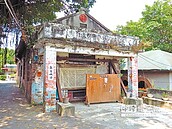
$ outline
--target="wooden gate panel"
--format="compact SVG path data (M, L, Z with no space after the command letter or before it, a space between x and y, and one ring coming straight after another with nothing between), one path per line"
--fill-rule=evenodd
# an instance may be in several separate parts
M90 96L88 97L88 101L93 101L91 100L92 98L95 102L99 102L100 100L99 101L100 91L97 91L98 87L99 83L98 85L99 79L99 75L94 74L94 77L93 74L90 75L87 75L87 80L89 87L86 87L86 96ZM88 89L89 92L87 92Z
M120 78L118 74L100 74L102 75L96 74L87 74L86 91L86 101L89 105L89 103L108 102L115 101L120 101Z

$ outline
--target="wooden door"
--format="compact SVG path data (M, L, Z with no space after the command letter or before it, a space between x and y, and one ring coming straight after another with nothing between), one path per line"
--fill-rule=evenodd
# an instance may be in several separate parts
M100 87L98 87L99 85L99 75L97 74L88 74L87 76L87 80L86 84L87 82L86 87L86 98L88 102L92 102L90 101L94 100L94 102L98 102L101 100L99 98L100 94L100 90L96 90Z
M91 103L106 102L120 101L120 78L118 74L100 74L102 75L96 74L87 74L86 91L86 102L87 104Z

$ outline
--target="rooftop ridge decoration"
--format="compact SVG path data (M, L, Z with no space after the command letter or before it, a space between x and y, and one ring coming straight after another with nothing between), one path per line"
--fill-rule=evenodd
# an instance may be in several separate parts
M46 38L65 39L71 41L87 42L92 43L109 44L111 44L115 46L122 47L127 47L138 46L140 42L138 37L135 37L123 35L119 35L111 33L96 32L96 30L93 30L83 29L71 26L61 24L53 23L46 23L43 28L39 33L38 39L45 38Z

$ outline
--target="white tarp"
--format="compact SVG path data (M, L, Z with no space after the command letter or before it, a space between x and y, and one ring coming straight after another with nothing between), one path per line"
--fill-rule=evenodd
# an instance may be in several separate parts
M60 80L61 88L81 88L86 87L86 74L94 74L96 70L96 68L90 67L92 68L88 67L83 67L81 68L60 68Z

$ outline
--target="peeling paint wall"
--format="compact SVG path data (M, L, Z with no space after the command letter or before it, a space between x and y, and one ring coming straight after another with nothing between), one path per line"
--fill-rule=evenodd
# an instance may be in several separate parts
M44 62L43 60L44 64L44 98L43 96L44 102L43 100L44 107L43 105L44 109L44 112L48 112L55 111L56 109L56 52L53 48L47 47L45 49L44 58Z
M160 71L154 72L148 71L144 71L144 75L143 72L140 72L143 76L149 79L154 87L155 88L160 89L164 89L169 90L170 82L170 76L169 72L165 71Z
M70 26L66 26L62 24L51 23L47 23L44 27L40 33L39 38L39 39L44 38L48 38L63 39L71 41L87 42L92 43L109 44L114 45L120 48L122 48L123 51L125 47L128 52L128 46L129 48L134 45L138 45L139 43L139 39L136 37L121 35L104 34L96 32L92 32L88 30L79 28L71 29Z
M71 17L66 18L62 20L62 19L59 21L57 22L64 25L72 26L80 28L82 28L82 26L85 28L93 30L100 31L104 33L113 33L109 31L111 30L107 30L107 28L106 27L102 27L100 24L102 23L98 23L93 17L88 14L85 13L85 11L81 11L75 14ZM86 17L85 21L81 21L80 18L81 15L84 15L85 19Z
M43 72L42 74L43 69L42 66L39 66L36 71L35 73L35 77L33 83L32 81L32 86L31 90L32 88L31 94L32 98L31 96L31 103L34 104L43 104Z
M130 57L128 62L129 62L128 68L129 66L128 71L128 83L129 93L131 93L132 97L138 97L138 59L136 55L134 58L132 58Z

